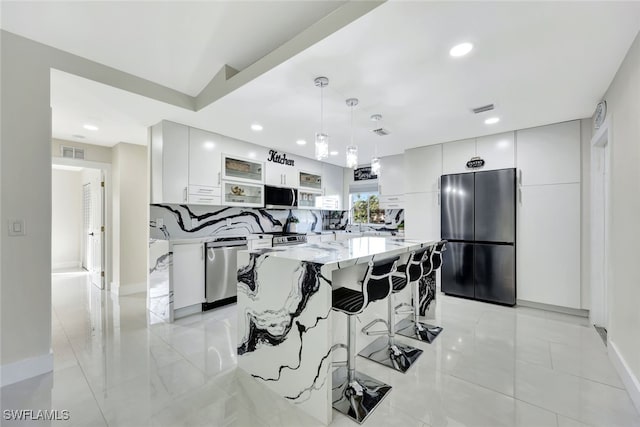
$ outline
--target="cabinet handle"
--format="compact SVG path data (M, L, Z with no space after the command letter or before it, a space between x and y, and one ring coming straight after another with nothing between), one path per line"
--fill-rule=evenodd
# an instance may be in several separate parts
M518 181L519 185L522 185L522 171L520 168L518 171Z
M439 191L437 194L437 201L439 207L441 203L441 194Z
M217 177L218 175L218 185L221 185L221 172L218 172Z
M441 179L439 176L437 179L437 188L439 192L441 188Z
M518 192L519 204L522 205L522 190L520 189L518 189Z
M398 198L396 197L392 197L394 198L388 198L388 200L393 201L391 200L396 200L397 202Z
M201 260L205 260L204 259L205 246L203 244L201 247Z
M185 187L183 191L183 197L185 204L188 200L187 199L187 195L188 187Z
M287 182L286 178L287 178L286 174L282 175L284 176L284 183L286 186Z

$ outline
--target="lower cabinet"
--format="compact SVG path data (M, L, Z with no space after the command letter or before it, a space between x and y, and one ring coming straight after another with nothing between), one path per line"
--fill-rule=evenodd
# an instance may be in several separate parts
M517 298L523 300L571 308L580 308L581 299L581 284L580 251L581 247L580 228L580 182L569 184L521 186L517 208Z
M173 286L174 302L174 310L201 303L205 301L205 274L204 243L194 243L192 244L173 244L173 270L171 280Z

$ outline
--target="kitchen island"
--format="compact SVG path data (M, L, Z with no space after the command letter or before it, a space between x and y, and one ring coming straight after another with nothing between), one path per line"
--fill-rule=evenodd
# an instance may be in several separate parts
M262 249L254 251L240 251L238 257L238 366L254 378L323 423L328 424L332 418L332 405L331 346L339 342L346 343L346 316L332 311L332 288L339 286L357 287L357 281L362 279L368 262L398 256L406 259L411 252L435 242L374 237L361 237L343 241L336 241L279 248ZM386 317L386 303L378 302L370 305L365 312L367 318ZM360 340L360 333L358 347L366 345L366 340ZM344 360L344 351L337 357ZM408 301L408 291L403 297Z

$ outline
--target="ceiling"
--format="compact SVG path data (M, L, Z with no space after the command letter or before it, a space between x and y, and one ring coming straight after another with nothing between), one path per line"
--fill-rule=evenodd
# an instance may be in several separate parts
M376 152L380 155L398 154L409 148L590 116L606 90L640 28L640 3L584 2L413 2L389 1L196 113L58 71L52 71L53 136L73 140L72 134L85 134L85 141L109 146L121 141L146 145L146 128L165 118L307 157L313 157L313 134L319 129L320 91L312 82L315 76L326 75L331 83L325 91L325 130L331 137L330 147L341 154L328 160L344 166L344 149L350 139L348 97L359 97L360 103L354 110L354 138L363 164ZM202 65L203 40L176 32L173 26L188 27L179 18L171 25L167 17L144 43L132 43L138 48L135 60L122 47L136 38L130 29L110 43L107 28L89 32L83 27L87 51L100 52L102 44L113 58L92 59L192 94L217 72L217 65ZM244 35L231 41L216 61L220 63L249 62L256 53L242 50L252 46L252 39L288 37L292 34L272 36L265 28L259 37ZM473 52L462 58L451 58L447 51L462 40L474 43ZM59 36L50 24L51 33L33 30L49 40L38 40L56 47L71 36ZM259 21L260 9L250 9L235 24L249 34L245 22ZM474 116L469 109L489 103L497 105L495 111ZM157 68L159 57L172 66L170 78ZM281 10L281 3L259 2L271 14ZM101 130L92 133L81 128L86 121L96 122ZM380 125L392 132L380 138L370 131ZM500 116L500 123L489 126L484 124L485 117ZM316 6L314 17L305 14L307 20L316 19L328 11ZM377 125L368 119L372 113L383 114L383 121ZM184 62L169 51L184 46ZM255 121L265 128L259 134L249 129ZM97 20L90 10L83 6L88 22ZM129 9L132 16L141 12L138 2ZM179 3L172 5L173 16L181 16ZM164 53L157 56L157 50L144 51L155 43ZM31 27L23 22L13 22L13 28ZM307 146L298 146L295 141L302 138L308 141ZM147 62L151 65L136 72L135 67ZM200 44L198 49L187 49L190 43ZM292 7L308 2L288 2ZM3 28L6 15L3 2ZM136 19L127 20L133 28Z
M119 1L2 1L2 28L25 37L95 61L191 95L197 95L225 64L240 70L253 63L338 7L346 1Z

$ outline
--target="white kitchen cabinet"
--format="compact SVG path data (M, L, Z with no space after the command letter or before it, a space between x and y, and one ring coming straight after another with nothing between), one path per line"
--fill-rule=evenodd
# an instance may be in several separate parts
M378 179L380 195L399 195L405 193L404 184L405 183L404 176L405 165L404 158L404 154L382 157L380 161L381 165L380 170L380 174Z
M515 132L503 133L476 138L476 155L485 160L485 165L477 170L481 171L502 169L515 167Z
M178 204L187 203L189 178L189 127L168 121L162 121L151 128L151 203L174 203Z
M458 141L450 142L443 144L442 153L442 174L454 174L468 172L470 171L466 168L466 164L471 158L476 156L476 139L467 139Z
M328 200L332 202L330 205L323 205L325 209L337 210L341 210L345 204L344 201L344 168L328 163L322 163L322 173L323 197L328 198ZM338 203L334 203L335 199Z
M581 285L580 250L580 183L551 185L525 186L519 189L517 208L517 299L572 308L580 308Z
M404 160L405 193L413 193L437 191L439 178L442 174L442 144L428 146L411 149L405 151Z
M221 155L223 150L224 138L222 136L194 128L189 128L189 186L214 187L221 187ZM189 192L191 195L191 187Z
M173 262L171 282L172 283L174 299L174 310L205 302L205 256L203 243L195 243L191 244L173 244Z
M379 198L379 205L380 209L400 209L404 208L405 199L404 195L400 194L401 195L381 195Z
M236 155L228 154L223 154L221 167L222 181L227 180L237 182L247 182L256 184L260 184L264 183L265 176L264 163L256 160L241 157Z
M296 188L299 186L299 169L294 166L289 166L267 161L266 166L266 184L274 186Z
M439 194L436 190L432 192L405 194L405 206L404 210L405 226L405 237L409 239L415 239L440 240L440 215Z
M322 192L323 188L322 177L321 173L315 173L301 170L297 173L299 174L299 188L302 189L309 190L317 192Z
M259 207L264 207L264 186L259 184L253 184L231 181L223 181L221 191L222 192L221 197L223 206Z
M534 185L568 183L580 182L581 153L580 148L580 121L572 121L517 131L516 135L517 145L517 152L516 163L522 178L522 185Z

